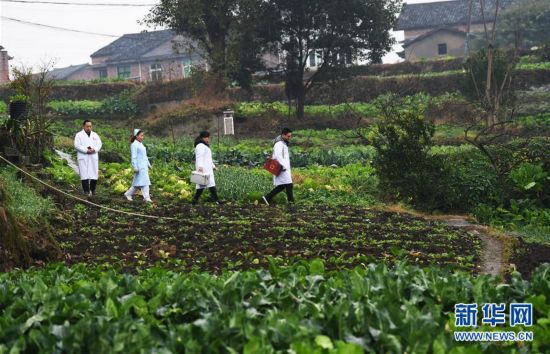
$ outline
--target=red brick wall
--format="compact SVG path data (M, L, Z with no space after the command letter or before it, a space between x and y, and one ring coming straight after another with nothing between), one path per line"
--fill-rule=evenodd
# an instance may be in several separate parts
M3 50L1 51L0 52L0 84L9 82L9 57L7 51Z

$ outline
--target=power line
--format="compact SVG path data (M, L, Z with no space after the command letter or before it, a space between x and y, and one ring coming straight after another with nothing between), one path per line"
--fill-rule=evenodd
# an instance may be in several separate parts
M158 4L142 4L120 3L85 3L63 2L56 2L29 0L0 0L0 2L24 3L29 4L42 4L61 5L65 5L88 6L108 6L129 7L150 7Z
M68 28L54 26L37 23L8 17L4 16L1 16L1 18L7 20L24 24L29 25L48 28L56 30L66 31L92 35L110 37L115 37L117 38L121 36L117 35L116 35L101 33L84 31Z

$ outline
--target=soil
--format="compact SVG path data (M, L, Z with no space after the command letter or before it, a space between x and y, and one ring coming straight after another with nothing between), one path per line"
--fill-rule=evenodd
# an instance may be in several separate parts
M530 277L535 269L543 263L550 263L550 246L537 243L531 243L525 242L522 238L518 238L519 243L514 249L511 258L511 262L522 275Z
M142 218L122 215L81 205L66 206L65 218L56 222L56 237L66 253L66 262L112 263L128 270L161 262L165 265L173 265L187 269L199 269L217 272L227 269L242 269L266 266L271 256L286 261L301 259L323 258L328 268L350 267L380 260L392 262L401 260L420 265L437 265L477 272L480 259L481 243L478 237L468 232L437 222L428 221L409 215L358 207L300 206L291 211L283 207L269 207L261 205L203 205L195 207L185 204L160 204L155 208L145 208L137 199L131 203L121 200L110 201L110 206L131 211L175 218L176 220Z

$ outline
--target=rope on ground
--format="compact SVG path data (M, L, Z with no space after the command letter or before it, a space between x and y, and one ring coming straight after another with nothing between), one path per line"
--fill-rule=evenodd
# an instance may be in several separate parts
M153 219L158 219L177 220L173 217L157 216L125 211L116 209L106 206L91 202L91 201L75 196L59 189L41 180L35 176L24 170L19 167L5 158L0 154L0 159L13 167L24 174L28 176L47 187L67 197L77 200L81 202L95 207L113 212L127 215Z

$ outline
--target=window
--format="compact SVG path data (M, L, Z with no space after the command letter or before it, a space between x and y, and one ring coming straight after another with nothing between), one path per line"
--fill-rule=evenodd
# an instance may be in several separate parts
M323 58L323 52L322 50L318 50L316 51L317 57L317 66L321 66L324 61Z
M187 58L187 59L182 60L182 64L183 76L184 78L188 78L191 76L192 72L192 62L191 58Z
M316 65L316 58L315 51L311 50L309 53L309 66L311 67L315 67Z
M162 79L162 67L160 63L155 63L150 65L150 72L151 80L154 81L161 81Z
M107 78L108 76L107 70L105 67L104 69L100 69L98 70L98 74L99 78Z
M440 43L442 44L438 44L438 55L446 55L447 53L447 44L445 43Z
M130 78L131 72L131 67L128 65L119 65L121 66L117 66L118 78Z
M308 67L314 67L322 65L323 61L323 51L321 50L311 50L308 55L309 63Z

